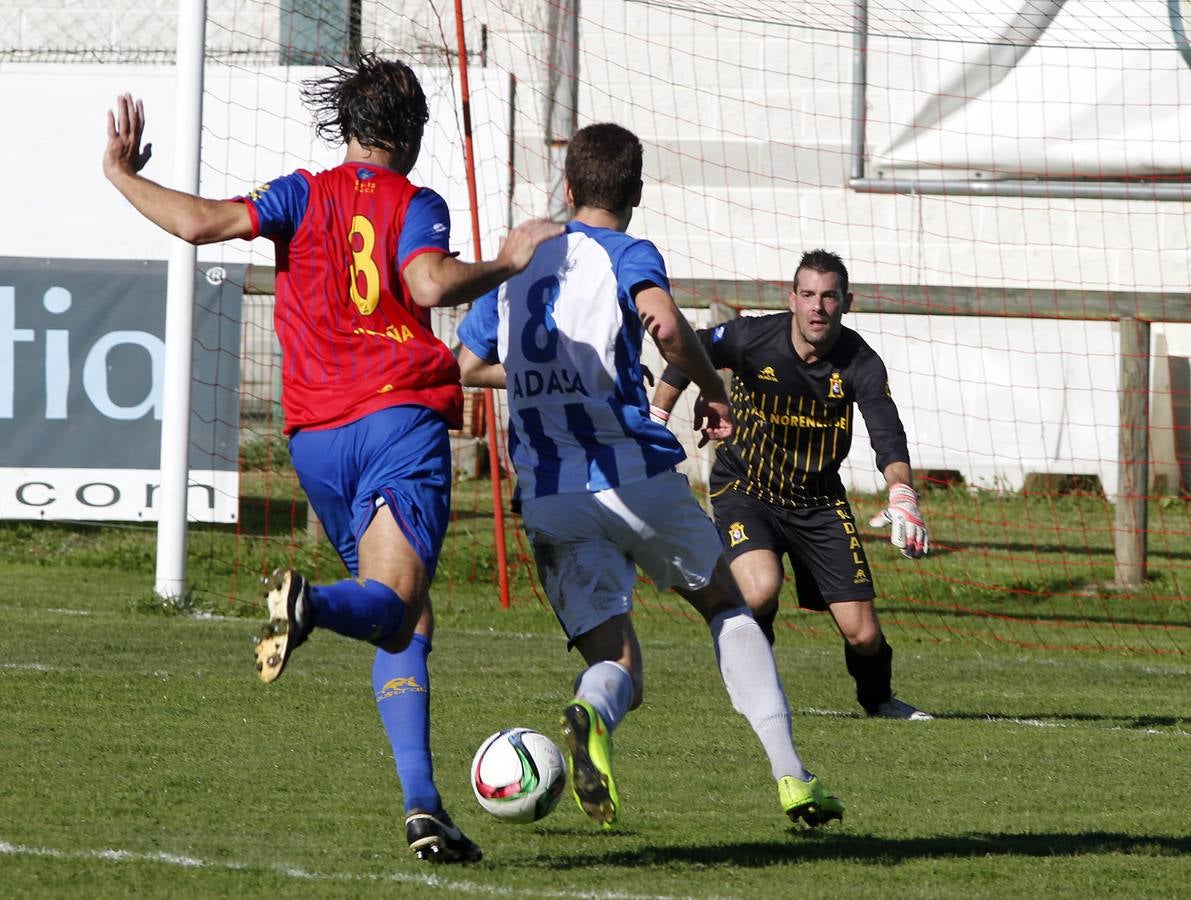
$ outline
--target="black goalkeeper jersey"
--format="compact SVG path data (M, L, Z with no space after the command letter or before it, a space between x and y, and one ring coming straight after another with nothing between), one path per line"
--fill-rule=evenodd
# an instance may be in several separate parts
M850 449L854 403L859 407L870 435L879 470L896 461L910 463L905 432L890 392L885 365L875 351L854 331L843 326L836 344L826 358L809 365L798 356L791 341L792 312L739 319L696 332L716 368L732 370L731 404L737 427L731 439L719 445L711 475L712 496L732 489L776 505L798 508L825 506L847 498L838 471ZM682 389L689 382L675 367L668 367L662 379Z

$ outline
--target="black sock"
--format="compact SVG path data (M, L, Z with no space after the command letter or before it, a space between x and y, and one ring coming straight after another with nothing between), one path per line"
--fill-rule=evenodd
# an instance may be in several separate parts
M775 604L772 610L766 613L754 613L754 618L771 646L775 644L775 636L774 625L777 613L777 605Z
M860 704L867 712L872 713L883 703L891 699L892 660L893 654L892 648L882 635L881 645L876 654L869 656L862 655L845 642L845 659L848 672L856 682L857 698Z

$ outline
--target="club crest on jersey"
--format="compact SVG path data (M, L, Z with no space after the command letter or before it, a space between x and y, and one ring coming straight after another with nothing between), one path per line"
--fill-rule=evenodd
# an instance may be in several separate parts
M749 540L742 522L733 522L728 528L728 533L731 549L746 541Z
M864 584L868 583L869 579L868 575L865 569L861 568L857 568L854 575L853 582L855 584Z
M831 372L828 389L828 397L832 399L843 399L845 395L844 390L841 373L837 370Z
M778 382L773 366L764 366L757 374L757 379L765 381L774 382Z

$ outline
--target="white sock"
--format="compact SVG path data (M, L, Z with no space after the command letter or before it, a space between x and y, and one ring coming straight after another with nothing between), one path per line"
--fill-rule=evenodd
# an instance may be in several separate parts
M726 611L715 617L709 625L722 678L735 710L745 717L760 740L770 763L774 780L790 775L805 780L809 778L792 739L790 713L783 687L778 674L770 646L762 631L746 608L742 607Z
M591 705L599 714L610 732L614 730L628 711L633 698L633 683L629 672L620 662L604 661L593 665L580 674L575 683L575 696Z

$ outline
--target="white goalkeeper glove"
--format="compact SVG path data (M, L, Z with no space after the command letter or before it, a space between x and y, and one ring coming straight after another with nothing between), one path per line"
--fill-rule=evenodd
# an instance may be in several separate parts
M891 526L890 543L901 550L902 555L908 558L919 558L929 553L929 537L918 505L919 499L917 492L906 484L896 484L889 489L889 505L869 521L870 526L883 527L887 524Z

